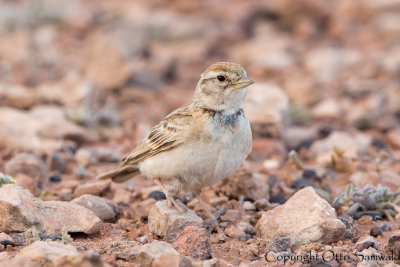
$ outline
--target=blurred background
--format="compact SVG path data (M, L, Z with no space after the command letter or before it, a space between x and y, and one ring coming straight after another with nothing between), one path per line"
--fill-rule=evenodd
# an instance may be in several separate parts
M312 186L317 194L332 205L346 226L346 243L337 243L338 252L346 244L348 252L377 249L384 254L388 243L399 252L400 170L400 0L133 0L7 0L0 0L0 184L16 183L43 200L62 200L62 207L89 197L97 204L107 201L109 214L100 208L97 213L105 222L99 235L75 236L73 243L80 250L95 249L107 263L120 266L133 266L120 255L135 259L137 249L118 245L119 241L150 243L160 238L148 230L149 212L157 201L166 197L151 180L139 177L123 184L94 180L96 176L111 169L162 119L173 110L190 102L200 75L208 66L219 61L239 62L257 83L248 88L244 109L253 130L253 150L240 170L220 183L204 190L204 195L221 226L231 238L227 243L210 242L194 233L179 249L185 254L202 249L201 259L216 258L238 265L242 261L258 261L259 266L265 266L264 255L268 247L256 234L255 226L262 214L285 202L302 188ZM325 222L326 211L315 212L315 205L309 209L284 209L285 214L276 218L296 223L301 217L310 222ZM180 192L177 196L185 205L206 219L201 206L190 192ZM75 223L82 216L75 207L77 214L66 214L65 224L72 223L73 232L89 232L75 227ZM282 251L288 250L291 240L285 237L276 241ZM6 210L16 213L21 205L13 199L16 191L3 194L19 207ZM311 203L316 197L303 192L303 199L297 198L298 203ZM375 241L369 234L375 237L392 228L393 240L386 234ZM300 251L309 251L321 248L314 243ZM3 231L24 231L28 229L3 227ZM26 220L10 217L12 223L8 227ZM336 238L336 234L321 232L324 238ZM55 216L64 223L65 209L59 209L61 217ZM5 245L6 251L15 254L18 249ZM362 236L368 236L354 249L354 243ZM45 202L33 201L39 205L35 212L39 213ZM387 220L379 228L374 220ZM288 225L290 232L302 225ZM6 191L16 187L1 187ZM31 212L31 205L24 209ZM104 249L109 242L111 249Z
M252 124L255 139L253 153L249 159L259 169L267 173L273 172L287 160L289 150L295 149L303 161L309 164L339 169L337 161L332 160L332 153L347 155L352 161L343 167L346 179L356 171L362 171L362 175L375 168L374 161L381 161L379 149L385 149L385 158L394 159L400 155L400 0L331 1L327 0L237 1L196 1L174 0L99 1L81 0L55 1L50 0L4 1L0 2L0 144L2 160L0 166L7 174L19 173L5 164L22 152L34 152L47 162L57 162L57 157L67 158L65 168L49 164L48 171L64 177L92 177L109 168L102 165L90 168L98 162L117 162L121 156L130 151L149 129L175 108L189 103L200 75L209 65L219 61L230 61L242 64L257 83L249 89L245 109ZM356 156L368 149L373 150L365 159L370 165L359 169L360 161L353 165ZM399 167L394 163L390 178L399 177ZM289 184L299 177L294 176L287 178Z

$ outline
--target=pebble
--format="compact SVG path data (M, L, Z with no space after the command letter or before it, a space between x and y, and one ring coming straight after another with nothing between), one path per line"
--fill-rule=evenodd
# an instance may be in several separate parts
M226 235L232 238L237 238L241 237L245 235L245 232L239 228L234 226L229 226L231 227L226 228L224 232L225 232Z
M372 227L370 231L370 235L374 237L381 236L382 236L382 228L378 226L373 226L375 227Z
M191 225L196 225L200 226L203 224L203 220L199 217L196 214L193 210L187 210L185 214L180 214L176 208L172 207L168 207L167 200L162 200L164 201L159 201L152 207L148 216L148 226L150 231L155 234L162 237L166 237L167 239L171 239L178 235L186 226Z
M61 182L62 180L62 178L60 174L52 174L51 176L50 174L49 180L52 182Z
M166 198L165 194L161 191L153 191L155 192L151 192L148 196L150 198L152 198L156 200L157 201L161 200L165 200Z
M247 210L256 210L256 207L252 202L248 201L244 201L243 206L244 209Z

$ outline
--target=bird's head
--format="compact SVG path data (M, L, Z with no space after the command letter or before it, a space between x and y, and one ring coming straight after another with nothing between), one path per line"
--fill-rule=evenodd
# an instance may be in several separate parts
M220 111L239 108L246 94L246 87L254 83L254 80L248 77L246 71L240 64L225 62L222 62L211 65L207 70L202 73L196 89L195 95L193 103L197 106Z

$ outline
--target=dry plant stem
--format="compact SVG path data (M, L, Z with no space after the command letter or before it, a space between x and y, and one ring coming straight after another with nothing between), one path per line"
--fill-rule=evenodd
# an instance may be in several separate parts
M206 213L206 214L212 222L216 228L220 236L219 238L222 240L226 240L226 236L225 234L219 226L217 221L211 212L208 208L203 198L202 197L202 191L197 191L199 192L195 192L195 194L197 198L202 206Z
M160 179L155 179L156 184L161 188L164 193L166 197L168 202L168 206L171 207L172 205L177 209L180 214L185 213L185 211L176 201L161 181Z

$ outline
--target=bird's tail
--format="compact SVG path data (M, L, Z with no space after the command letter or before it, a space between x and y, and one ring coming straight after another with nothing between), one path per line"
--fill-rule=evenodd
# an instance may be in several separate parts
M102 180L109 179L113 179L111 180L118 183L122 183L127 181L132 178L133 178L140 173L138 166L134 165L131 165L127 166L123 166L119 167L116 169L98 176L96 179Z

